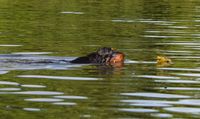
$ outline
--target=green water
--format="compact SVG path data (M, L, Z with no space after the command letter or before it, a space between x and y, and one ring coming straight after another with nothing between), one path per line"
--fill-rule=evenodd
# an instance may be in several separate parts
M0 63L0 117L3 119L34 119L38 118L45 119L75 119L81 118L104 119L150 118L154 119L159 118L173 118L188 119L199 118L200 112L200 56L199 52L200 48L200 1L196 0L100 0L34 0L30 1L24 0L0 0L0 55L0 61L6 57L2 54L11 55L13 60L13 54L34 54L31 58L68 58L82 56L99 48L105 46L115 48L125 53L126 57L125 66L118 68L89 65L53 64L34 64ZM166 67L160 67L155 64L157 55L166 56L172 59L173 64Z

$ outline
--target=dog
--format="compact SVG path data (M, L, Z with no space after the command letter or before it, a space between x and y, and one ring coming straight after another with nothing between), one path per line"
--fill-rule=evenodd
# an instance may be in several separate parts
M107 64L105 65L109 64L110 65L118 63L124 63L125 56L124 53L118 51L112 48L108 47L101 47L103 48L99 48L96 52L93 52L85 56L79 57L71 61L70 62L70 63L83 64L90 64L88 63L97 64Z

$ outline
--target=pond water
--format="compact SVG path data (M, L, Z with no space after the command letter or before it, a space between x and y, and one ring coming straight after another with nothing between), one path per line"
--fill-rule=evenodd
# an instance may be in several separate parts
M140 118L156 119L157 118L198 119L200 115L200 26L200 0L150 0L146 1L142 0L119 0L115 1L101 0L41 0L35 0L31 1L23 0L1 0L0 3L0 106L0 116L7 119L19 119L26 118L31 119L40 118L44 119L89 118L102 119L115 118L119 119ZM65 59L70 60L76 57L95 51L97 48L107 46L115 48L125 53L126 57L125 65L121 67L70 64L56 61ZM168 66L158 66L156 63L156 56L167 56L172 60L173 64ZM50 63L22 62L27 60L32 61L46 59L56 62Z

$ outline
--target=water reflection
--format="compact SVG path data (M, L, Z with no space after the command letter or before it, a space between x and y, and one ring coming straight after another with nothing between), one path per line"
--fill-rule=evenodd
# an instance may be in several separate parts
M46 88L46 86L40 85L33 85L23 84L25 85L20 85L21 87L34 88Z
M102 80L100 78L98 79L99 78L94 78L80 77L75 77L61 76L51 76L37 75L20 75L16 77L27 78L33 78L48 79L63 80Z
M0 91L17 91L21 90L21 88L0 88Z
M28 111L32 111L30 112L34 111L32 112L41 111L41 109L37 108L23 108L23 110Z
M163 109L171 112L185 113L194 114L198 114L198 116L200 112L200 108L196 108L184 107L168 107L170 108L165 108Z
M132 109L128 108L121 108L123 109L119 109L119 111L129 112L142 113L146 113L159 112L157 110L151 109L135 108Z
M121 102L129 103L127 104L131 106L146 107L171 107L172 106L168 101L154 100L121 100Z
M77 105L76 103L72 102L56 102L51 104L56 105L68 106L72 106Z
M152 114L153 117L164 118L172 118L174 116L172 114L160 113L156 113Z
M155 89L168 90L172 90L179 91L177 90L188 91L199 91L200 89L200 88L190 87L163 87L165 88L161 87L159 87ZM168 82L171 83L175 83L173 82ZM185 83L189 83L191 82L187 82ZM178 83L178 82L177 81L177 83ZM179 81L179 83L180 83L180 82Z
M81 96L54 96L55 98L68 99L87 99L87 97Z
M158 82L163 83L161 82L166 83L175 83L184 84L182 83L189 84L196 84L194 83L199 84L200 82L200 81L188 80L155 80L155 82Z
M165 79L163 80L168 79L180 79L180 77L166 76L162 76L148 75L136 75L135 77L149 78L154 79Z
M60 13L65 14L76 14L81 15L79 14L84 14L84 12L80 12L68 11L64 11Z
M23 91L19 92L11 92L7 94L17 94L30 95L60 95L64 93L60 92L56 92L44 91L43 91ZM0 92L3 93L5 92Z
M189 98L192 96L178 95L174 94L170 94L156 93L150 93L142 92L140 93L121 93L121 95L130 96L136 96L147 97L151 98L149 97L154 98L173 98L171 99L176 98Z
M0 84L3 85L16 85L16 86L20 85L20 84L16 82L4 81L0 81Z
M0 92L0 94L15 94L20 95L18 94L27 95L57 95L64 94L60 92L56 92L44 91L22 91L20 92Z
M51 54L53 52L15 52L11 54L25 55L40 55Z
M184 76L193 77L200 77L200 74L198 73L175 73L174 75Z
M0 44L0 47L18 47L23 45L19 45L9 44Z
M36 102L58 102L65 101L63 99L59 99L49 98L30 98L28 99L24 99L25 101Z

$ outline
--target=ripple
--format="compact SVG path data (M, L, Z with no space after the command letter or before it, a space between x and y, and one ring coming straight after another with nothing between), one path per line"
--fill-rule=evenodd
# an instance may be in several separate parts
M10 71L2 71L1 69L0 74L5 74L9 72Z
M129 23L136 22L133 20L123 20L117 19L119 20L115 19L117 20L110 20L113 22L120 22L124 23L122 22Z
M125 63L129 63L127 64L134 63L139 63L139 61L127 60L125 60Z
M46 91L23 91L21 92L12 92L12 94L20 94L33 95L60 95L65 93L60 92Z
M26 55L34 55L47 54L51 54L53 52L16 52L11 54L15 54Z
M25 78L36 78L49 79L64 80L100 80L100 78L94 78L80 77L75 77L61 76L52 76L38 75L19 75L16 77Z
M200 20L193 20L196 22L200 22Z
M9 44L0 44L0 47L18 47L23 45L19 45Z
M172 73L175 75L182 76L195 77L200 77L200 73Z
M190 83L192 84L199 83L200 83L199 81L189 80L155 80L153 81L158 82L171 83L188 83L186 84Z
M200 106L200 99L188 99L186 100L185 98L184 100L180 100L175 104L185 105L198 106Z
M181 31L173 30L169 29L171 30L163 30L165 31L161 30L163 31L156 30L152 29L154 30L147 30L144 32L149 33L166 33L179 34L184 34L188 32Z
M152 38L178 38L182 36L165 36L153 35L144 35L141 37Z
M137 22L144 23L154 24L161 25L169 25L167 26L172 25L177 22L163 21L156 20L150 19L133 19L135 20L127 19L114 19L110 21L114 22L129 23Z
M56 98L69 99L88 99L88 97L80 96L53 96Z
M59 102L63 101L63 99L59 99L49 98L30 98L28 99L24 99L25 101L38 102Z
M125 112L130 112L143 113L147 113L158 112L158 110L151 109L139 108L122 108L117 110Z
M125 63L129 64L133 64L131 63L136 64L155 64L157 62L149 61L137 61L129 60L125 60Z
M169 28L173 28L180 29L186 29L190 27L187 26L169 26Z
M91 115L87 114L83 114L85 115L80 115L81 118L91 118ZM122 119L122 118L121 117L121 119Z
M150 33L162 33L163 31L150 30L146 30L145 32Z
M45 88L47 86L39 85L20 85L21 87L34 88Z
M21 88L0 88L0 91L17 91L21 90Z
M136 77L148 78L159 79L180 79L180 77L176 77L168 76L162 76L148 75L136 75Z
M173 105L168 104L171 102L167 101L153 100L122 100L119 102L123 102L128 103L128 105L132 106L136 106L149 107L168 107Z
M200 69L196 69L186 68L156 68L162 70L176 71L200 71Z
M187 48L200 48L200 46L196 45L198 46L192 46L194 45L190 46L184 46Z
M170 101L154 100L121 100L120 102L128 103L129 106L140 106L145 107L143 106L148 107L170 107L173 105L171 104L182 105L196 106L200 106L200 100L198 99L182 99L178 101Z
M139 22L146 23L161 23L159 24L163 23L165 24L168 23L166 24L172 23L170 24L175 23L177 22L162 21L160 20L146 19L138 19Z
M141 104L143 103L139 103L137 104L130 104L128 105L135 106L148 107L168 107L173 106L168 104L154 103L155 104L149 103L145 103Z
M169 103L169 101L157 100L122 100L119 102L132 103L166 103L164 104Z
M200 108L184 107L168 107L163 109L171 112L185 113L198 114L200 114Z
M152 116L162 118L172 118L174 116L172 114L162 113L154 113L156 114L151 114Z
M158 87L154 89L158 89L169 90L182 90L185 91L183 90L190 91L199 91L200 89L200 88L186 87Z
M66 105L70 106L77 105L76 103L72 102L58 102L54 103L51 104L55 105Z
M139 96L144 97L159 98L189 98L192 96L178 95L174 94L170 94L156 93L147 93L143 92L145 93L141 92L143 93L121 93L121 95L130 96Z
M1 84L6 85L21 85L19 83L7 81L0 81L0 86Z
M192 42L172 42L174 43L169 42L171 43L167 42L165 43L155 43L158 45L185 45L189 46L190 45L195 45L193 46L197 45L200 45L200 43Z
M23 108L23 110L28 111L34 112L39 111L41 111L41 109L37 108Z
M20 92L0 92L0 94L16 94L29 95L58 95L65 94L61 92L57 92L45 91L22 91Z
M192 53L192 51L183 51L171 50L172 51L168 50L165 52L174 53Z
M80 12L70 11L64 11L59 13L66 14L84 14L84 12Z
M198 56L173 56L170 58L175 58L181 60L189 60L200 59L200 57Z

